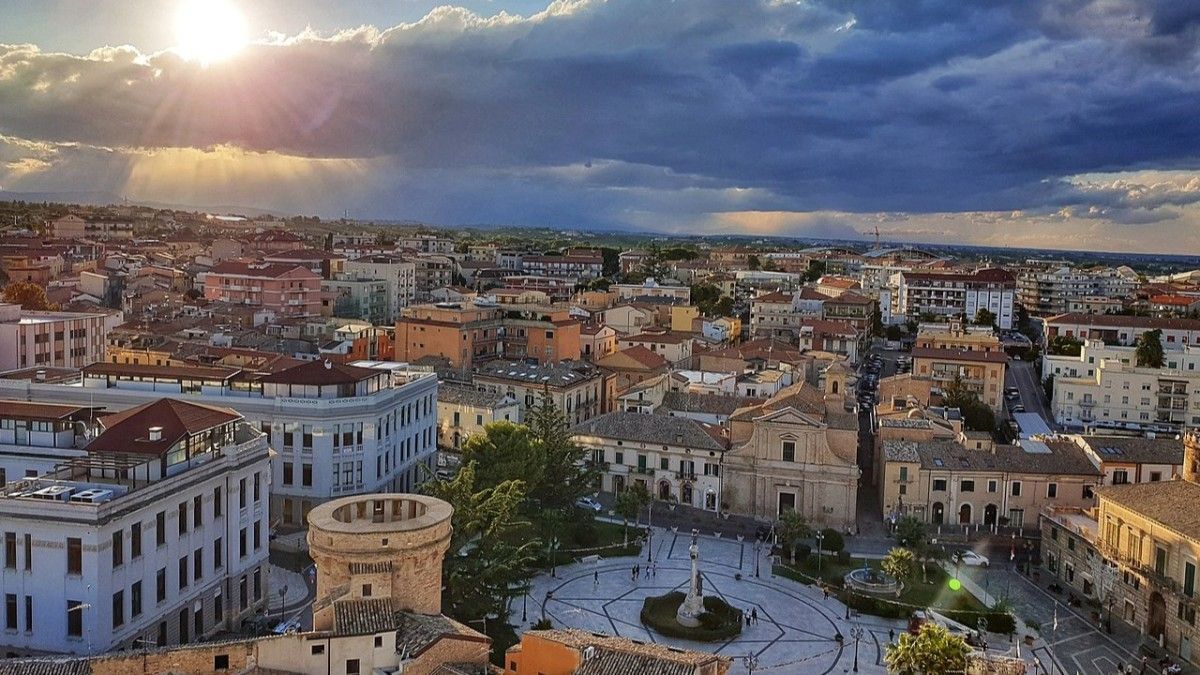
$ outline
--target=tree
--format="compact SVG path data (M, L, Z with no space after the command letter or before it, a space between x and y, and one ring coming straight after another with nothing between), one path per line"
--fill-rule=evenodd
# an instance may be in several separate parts
M885 336L888 341L899 341L902 337L902 331L900 327L896 325L889 325L885 330Z
M724 298L719 287L712 284L695 284L690 287L691 295L691 302L706 316L715 316ZM730 299L729 306L732 309L732 299Z
M913 516L906 516L897 521L895 533L897 543L913 552L915 558L920 561L923 581L927 581L926 572L927 572L926 563L937 557L941 550L935 547L930 543L925 524L919 519Z
M27 281L15 281L6 285L0 295L5 303L19 304L25 310L41 311L58 309L58 304L48 302L45 290L41 285Z
M506 421L498 421L485 426L484 433L471 436L462 448L462 463L474 462L476 466L475 489L481 489L494 487L508 480L523 480L526 486L541 487L545 468L534 448L535 440L529 427Z
M777 527L777 533L779 537L779 543L789 551L789 559L794 562L796 549L799 544L812 536L812 530L805 518L797 510L789 510L780 515Z
M648 502L649 495L643 487L641 490L627 489L617 494L614 506L614 512L622 518L624 531L624 542L628 544L627 528L630 520L636 520L644 503L643 498Z
M991 408L979 400L977 393L965 387L960 375L956 374L954 378L945 390L944 402L947 406L959 409L962 416L964 426L970 430L991 432L995 430L996 424L995 416Z
M1053 398L1054 384L1055 378L1054 374L1049 374L1043 382L1043 388L1047 403L1053 403Z
M529 411L527 423L535 441L535 454L539 457L542 469L538 482L533 484L530 491L546 508L569 508L578 498L595 492L600 478L600 468L588 456L587 450L573 441L566 418L558 409L546 388L538 404Z
M713 307L711 316L728 316L733 312L734 306L734 302L732 298L728 296L722 296Z
M966 656L971 650L962 637L952 634L940 625L929 622L922 625L918 634L914 636L907 632L901 633L897 642L887 646L884 660L890 672L912 675L934 673L962 672L966 665Z
M881 561L881 570L898 581L905 582L915 576L916 568L916 559L912 550L898 547L893 547Z
M1083 345L1081 341L1071 336L1059 335L1048 341L1047 346L1047 355L1079 356Z
M973 323L980 326L994 326L996 321L996 315L992 312L985 308L980 308L975 315Z
M805 282L814 282L821 278L827 271L827 265L825 261L819 260L810 260L803 278Z
M761 266L760 260L757 255L752 254L747 256L747 266L749 270L754 271L759 270Z
M1144 332L1138 339L1135 351L1137 367L1161 368L1164 360L1164 353L1161 340L1162 334L1161 328Z
M461 621L476 620L491 613L505 616L507 599L513 584L525 578L540 542L534 537L520 538L520 544L510 543L514 531L529 524L518 518L519 510L525 499L525 483L519 480L510 480L482 490L475 488L477 463L473 461L464 464L451 480L434 479L426 482L423 487L426 494L446 501L453 507L451 540L447 554L443 560L443 606L450 615Z

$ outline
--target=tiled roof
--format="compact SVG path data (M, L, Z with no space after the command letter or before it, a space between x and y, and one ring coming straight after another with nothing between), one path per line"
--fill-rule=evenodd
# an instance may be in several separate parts
M1179 318L1155 318L1151 317L1101 314L1066 313L1046 318L1045 322L1049 325L1058 324L1074 324L1110 328L1126 327L1132 328L1179 330L1200 330L1200 320Z
M1107 500L1165 526L1195 541L1200 540L1200 510L1193 506L1200 503L1200 485L1179 479L1167 481L1103 486L1095 489L1101 501Z
M703 651L685 650L656 643L647 643L641 641L572 629L531 630L526 633L548 641L553 641L582 652L588 648L592 649L590 658L584 658L575 675L692 675L699 668L722 662L728 666L730 658Z
M659 354L641 345L631 347L609 354L597 360L596 364L601 367L618 367L614 364L623 358L632 360L648 370L662 367L668 364L667 359Z
M349 384L364 381L381 373L377 370L318 360L308 362L263 376L260 381L267 383L306 385L324 385Z
M937 359L994 363L1007 363L1008 359L1007 355L1001 351L992 351L988 352L973 350L947 348L915 347L910 354L913 359L923 358L928 359Z
M90 675L92 672L89 657L43 657L23 659L0 659L0 675Z
M482 642L490 643L490 639L474 630L444 615L426 615L399 611L396 615L395 629L396 633L396 654L419 655L441 638L446 636L459 637Z
M489 362L479 367L476 376L536 384L543 384L553 387L571 386L585 382L599 374L591 364L580 362L565 362L544 365L498 360Z
M1082 441L1088 445L1102 461L1160 464L1182 465L1184 458L1183 441L1172 437L1147 438L1118 436L1081 436Z
M164 398L114 414L99 419L105 430L85 447L86 452L111 452L161 455L177 442L184 438L242 418L240 414L231 409L168 398ZM150 440L149 433L150 427L161 427L161 437L157 440Z
M437 400L443 402L451 404L464 405L480 408L492 408L497 406L507 397L504 393L490 392L465 385L446 383L439 384Z
M334 603L334 632L340 635L358 635L385 632L396 628L396 618L394 609L390 598L341 600Z
M885 457L892 461L920 461L922 469L942 471L1030 473L1029 474L1099 476L1099 472L1079 447L1069 442L1042 444L1036 441L1022 441L1025 445L997 445L991 450L967 449L956 441L919 442L895 440L887 440L883 447Z
M704 450L720 451L725 449L724 444L718 441L709 430L711 426L687 418L618 411L604 414L575 426L570 431L573 436L592 436L665 445L675 445Z
M257 263L235 260L230 260L219 263L210 269L209 273L216 275L226 275L243 276L259 278L278 278L296 270L302 270L301 276L316 277L318 276L306 267L295 263Z
M784 388L780 390L763 404L752 408L747 408L735 414L732 419L737 420L750 420L765 414L790 407L803 414L824 418L826 413L823 393L807 383L800 382Z
M742 407L753 406L763 403L766 399L737 396L725 396L719 395L683 392L666 392L664 396L659 412L675 411L680 412L694 412L729 416Z
M97 406L87 406L6 400L0 400L0 418L11 419L42 420L84 419L94 416L96 410L103 409Z

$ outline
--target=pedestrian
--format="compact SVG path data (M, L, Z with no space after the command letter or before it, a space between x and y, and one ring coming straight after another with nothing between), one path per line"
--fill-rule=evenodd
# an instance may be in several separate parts
M594 572L594 587L598 586L598 570L597 570L595 571Z
M636 581L640 576L640 565L635 565L634 570L634 577Z
M757 625L758 621L758 619L757 608L753 608L751 613L752 619L753 624Z
M889 643L894 642L895 640L895 632L894 628L889 628Z
M829 591L827 586L822 585L822 589L824 597L824 599L828 599L829 597Z
M744 612L744 616L747 628L751 625L751 617L749 613Z
M1148 662L1148 656L1143 655L1141 659L1141 667L1139 671L1139 675L1145 675L1146 670Z
M631 581L635 582L636 580L636 565L632 567L631 568Z

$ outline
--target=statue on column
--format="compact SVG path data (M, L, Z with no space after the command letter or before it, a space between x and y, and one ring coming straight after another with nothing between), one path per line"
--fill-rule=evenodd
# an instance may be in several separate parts
M702 580L698 570L698 530L693 529L691 543L689 547L689 554L691 562L691 575L687 594L677 611L677 620L682 626L695 627L701 625L698 616L704 612Z

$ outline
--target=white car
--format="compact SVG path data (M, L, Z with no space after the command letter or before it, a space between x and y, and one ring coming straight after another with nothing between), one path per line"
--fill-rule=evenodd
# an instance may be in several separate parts
M959 552L958 557L962 565L970 566L989 567L989 560L988 558L973 551L967 550Z
M600 512L603 508L601 504L593 498L587 497L581 497L575 501L575 506L584 509L589 509L596 512Z

